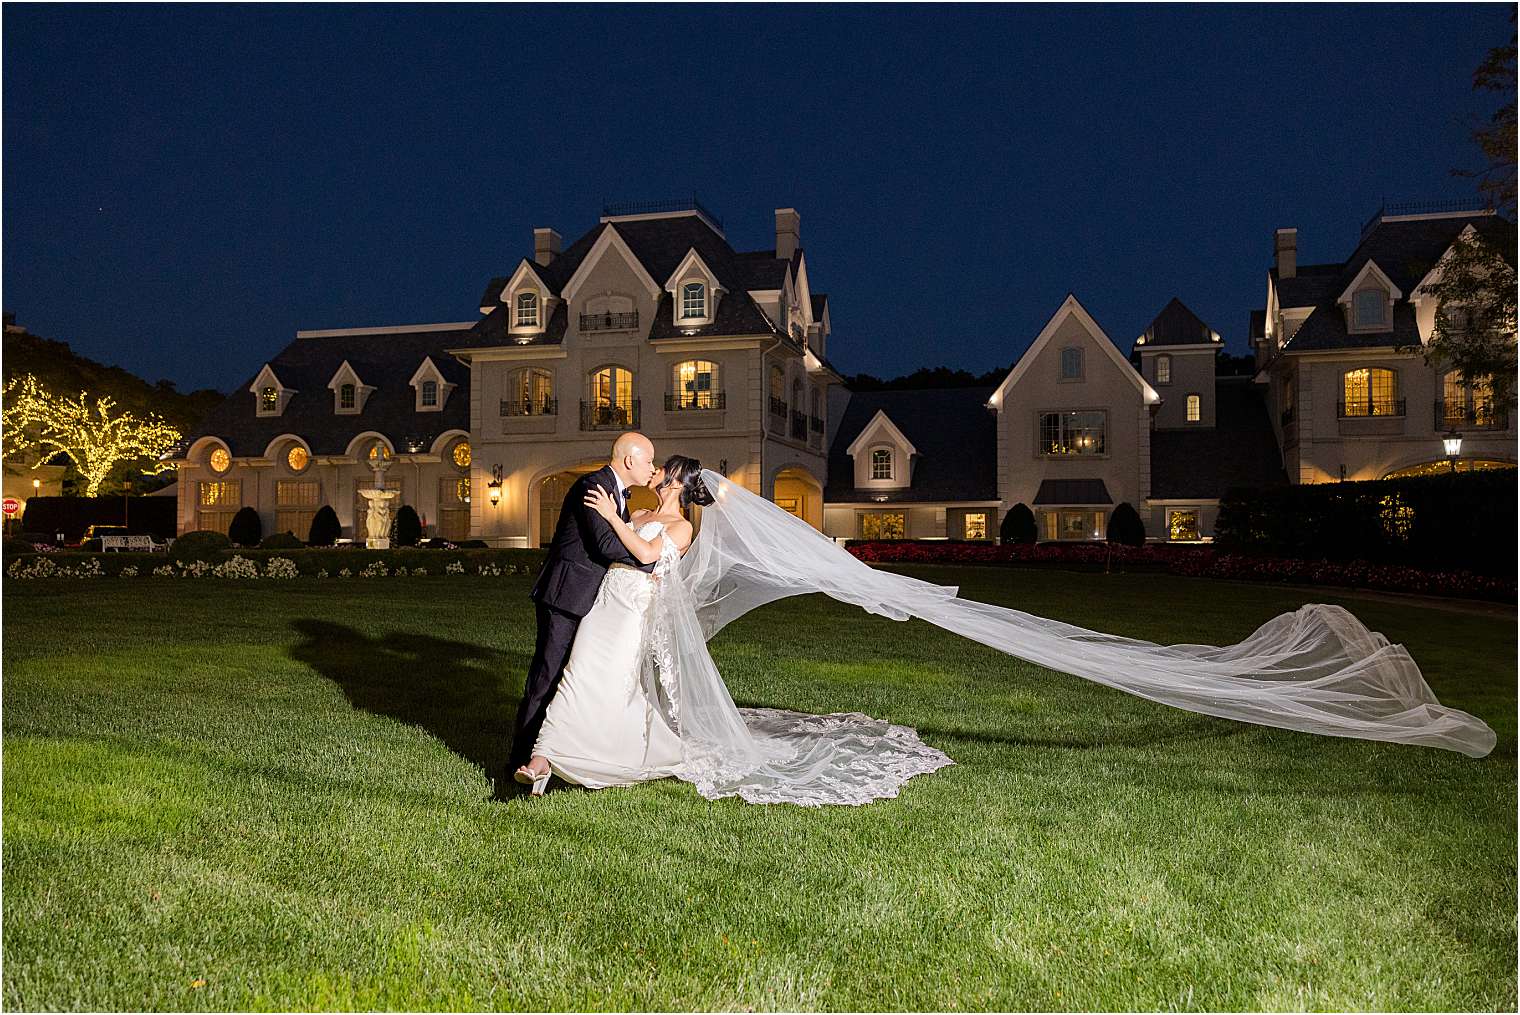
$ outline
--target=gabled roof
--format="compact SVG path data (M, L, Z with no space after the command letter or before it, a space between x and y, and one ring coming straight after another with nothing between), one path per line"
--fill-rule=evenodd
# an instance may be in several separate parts
M1288 482L1263 393L1264 386L1254 385L1250 377L1226 377L1215 379L1215 427L1207 428L1153 430L1150 436L1151 497L1157 499L1197 498L1210 499L1221 497L1233 487L1281 487Z
M1069 317L1076 317L1112 362L1137 387L1146 405L1159 402L1160 397L1125 358L1106 334L1073 294L1068 294L1058 309L990 397L995 402L1000 405L1005 401L1008 392L1027 371L1042 349L1050 342L1062 323Z
M831 440L825 501L833 503L870 502L884 496L886 503L914 503L934 501L992 501L997 499L997 448L995 416L985 406L989 392L987 387L850 392L842 411L837 403L843 396L830 395ZM885 413L918 453L909 487L889 490L854 488L854 462L848 449L879 413Z
M1390 293L1393 300L1403 299L1404 293L1378 266L1374 260L1368 259L1357 274L1336 299L1339 304L1351 300L1355 291L1362 288L1364 280L1370 277L1379 287Z
M884 408L879 410L860 431L850 445L846 448L846 452L853 457L859 454L868 439L875 440L878 433L885 433L889 440L910 456L919 453L913 443L892 420Z
M635 275L651 297L657 294L661 288L657 280L630 247L619 229L611 223L604 223L597 239L581 259L575 270L565 282L562 290L565 300L572 300L601 259L615 253L629 264Z
M1137 342L1138 346L1204 345L1219 346L1219 340L1216 332L1174 296L1150 324Z

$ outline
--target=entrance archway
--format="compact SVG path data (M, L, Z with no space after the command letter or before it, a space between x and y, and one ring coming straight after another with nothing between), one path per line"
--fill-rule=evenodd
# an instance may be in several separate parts
M799 467L788 467L776 472L773 488L773 502L821 531L823 523L823 506L822 485L806 470Z

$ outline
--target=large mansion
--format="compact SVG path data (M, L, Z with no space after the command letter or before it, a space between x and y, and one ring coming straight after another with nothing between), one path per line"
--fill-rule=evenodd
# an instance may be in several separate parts
M1264 308L1249 315L1255 374L1220 375L1221 334L1174 298L1124 353L1074 295L1068 295L995 389L848 391L827 361L831 325L826 295L812 291L795 209L776 210L774 248L740 252L728 245L719 219L695 203L607 209L597 225L565 248L554 229L535 229L533 254L487 284L477 321L300 332L189 439L179 464L179 529L225 529L235 511L253 505L269 530L303 536L319 506L333 505L348 537L363 538L360 490L384 481L440 536L535 547L549 538L568 482L604 460L614 432L636 427L654 439L658 454L691 454L837 538L993 539L1014 504L1031 508L1042 539L1102 539L1114 508L1126 502L1139 511L1151 540L1211 539L1220 500L1231 488L1364 479L1454 466L1443 457L1442 437L1460 432L1464 468L1516 463L1515 422L1492 405L1482 380L1435 373L1420 357L1434 324L1435 302L1424 294L1461 233L1511 228L1490 212L1378 213L1344 263L1298 266L1296 230L1277 231Z

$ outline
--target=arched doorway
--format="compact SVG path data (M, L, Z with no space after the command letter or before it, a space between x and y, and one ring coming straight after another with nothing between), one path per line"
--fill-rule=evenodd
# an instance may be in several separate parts
M806 470L798 467L782 468L776 475L773 487L773 502L821 531L823 520L823 501L821 484Z
M601 468L603 462L578 466L545 477L538 483L538 545L542 547L550 544L559 521L562 505L571 485L580 477ZM629 490L628 504L630 512L642 509L651 509L657 506L658 500L651 491L643 487L635 487Z

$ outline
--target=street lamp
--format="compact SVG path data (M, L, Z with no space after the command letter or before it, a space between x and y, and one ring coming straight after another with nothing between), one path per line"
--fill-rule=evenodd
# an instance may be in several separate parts
M39 477L32 480L32 486L35 496L39 495L41 482Z
M1462 437L1453 428L1443 437L1443 442L1445 454L1449 461L1452 473L1456 472L1456 461L1461 451Z

